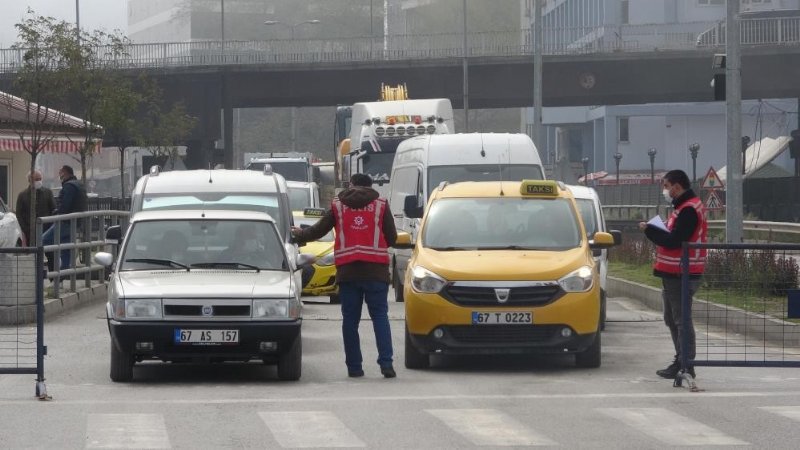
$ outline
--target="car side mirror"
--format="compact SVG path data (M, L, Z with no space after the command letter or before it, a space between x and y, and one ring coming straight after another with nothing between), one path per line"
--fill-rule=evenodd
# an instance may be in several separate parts
M107 243L114 244L118 244L121 237L121 228L118 224L113 226L109 227L106 231L105 239Z
M419 198L415 195L407 195L404 200L404 206L403 210L407 218L422 218L424 214L424 206L419 205Z
M610 230L609 232L612 236L614 241L614 245L621 245L622 243L622 232L619 230Z
M105 267L110 267L113 263L113 254L106 252L97 252L93 258L96 263L101 265Z
M613 236L609 233L603 232L596 232L593 237L589 242L589 246L593 251L595 250L606 249L614 246L615 245Z
M414 243L412 237L409 233L405 232L398 232L396 241L393 247L399 249L413 249L415 244Z

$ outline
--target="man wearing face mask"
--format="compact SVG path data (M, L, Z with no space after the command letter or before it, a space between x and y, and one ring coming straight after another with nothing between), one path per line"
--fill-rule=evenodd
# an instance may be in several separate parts
M663 178L663 196L672 203L674 209L666 224L668 232L640 221L639 226L649 240L656 244L656 260L654 266L654 275L662 279L663 289L662 293L665 322L670 331L676 354L672 363L667 367L656 372L659 377L674 379L680 370L681 351L680 346L683 329L683 321L688 322L688 346L686 350L689 361L695 359L695 332L690 314L683 316L681 302L682 272L680 263L681 259L683 242L702 243L707 242L707 222L702 201L693 191L687 174L681 170L671 170ZM704 269L706 254L706 249L691 249L689 256L689 294L691 298L699 287ZM688 373L695 378L694 367L689 366Z
M15 212L21 228L26 245L33 246L37 246L34 226L37 218L51 215L56 208L55 200L52 191L42 186L42 173L36 170L28 175L28 187L20 193L17 198ZM35 190L35 201L33 222L31 222L31 214L32 204L31 199L33 190ZM33 186L31 186L31 180L33 180Z

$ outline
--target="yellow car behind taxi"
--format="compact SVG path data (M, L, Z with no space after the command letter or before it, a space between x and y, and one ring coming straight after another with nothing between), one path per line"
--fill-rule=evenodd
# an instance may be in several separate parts
M338 292L338 286L336 282L336 267L334 263L334 232L333 230L317 241L307 243L302 247L303 252L317 256L316 263L302 267L302 294L310 296L328 296L331 303L339 303ZM314 225L325 212L325 209L313 208L307 208L302 211L294 211L294 225L300 227Z
M409 234L400 233L397 244L415 247L406 274L404 291L406 316L405 363L407 368L428 368L431 353L575 353L576 366L599 367L601 363L601 292L598 269L591 250L614 246L612 234L598 232L588 240L571 192L563 184L553 181L532 180L519 182L470 182L442 185L433 192L426 208L416 243L411 243ZM407 217L422 217L423 208L410 195L404 204Z

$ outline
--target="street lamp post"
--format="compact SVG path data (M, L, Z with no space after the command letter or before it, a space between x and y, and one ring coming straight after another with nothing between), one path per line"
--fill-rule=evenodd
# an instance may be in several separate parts
M697 180L696 175L696 161L700 146L697 142L693 144L688 148L692 158L692 172L693 176L692 180L694 184Z
M587 187L589 185L588 174L588 170L589 162L590 160L588 156L584 156L581 161L582 161L584 172L584 183Z
M622 160L623 155L619 152L615 152L613 155L616 165L616 184L619 185L620 169L619 169L621 158Z
M651 171L651 184L655 184L654 169L654 162L657 151L655 148L650 148L647 153L649 157L650 161Z

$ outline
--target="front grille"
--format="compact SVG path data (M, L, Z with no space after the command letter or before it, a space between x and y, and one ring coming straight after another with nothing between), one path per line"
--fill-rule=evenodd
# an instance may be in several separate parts
M555 325L482 325L478 326L451 326L447 328L447 331L453 339L461 343L474 344L513 344L536 343L546 342L550 340L558 333L561 326Z
M501 303L498 299L493 287L464 286L452 285L446 288L444 292L445 297L457 304L465 306L541 306L550 303L563 295L563 292L558 285L512 287L510 290L507 301Z
M250 305L213 305L213 311L212 316L219 317L251 317ZM164 314L167 316L190 316L203 317L202 311L203 305L193 305L171 304L164 305Z

